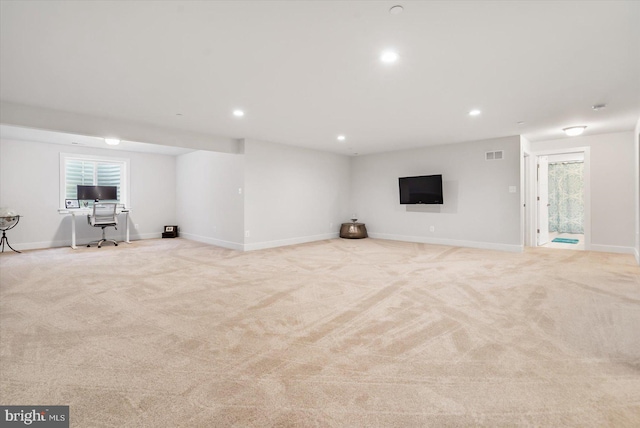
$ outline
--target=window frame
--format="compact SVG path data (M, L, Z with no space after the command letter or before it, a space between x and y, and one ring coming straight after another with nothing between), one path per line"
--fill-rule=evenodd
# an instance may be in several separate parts
M66 164L67 160L74 160L94 162L117 163L121 165L120 182L120 199L118 203L130 208L130 158L125 158L96 155L90 155L74 153L60 153L60 169L59 174L60 178L59 187L59 206L61 210L66 210L65 202L66 194Z

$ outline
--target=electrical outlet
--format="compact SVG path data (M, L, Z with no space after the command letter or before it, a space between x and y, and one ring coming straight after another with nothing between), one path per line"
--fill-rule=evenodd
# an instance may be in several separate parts
M134 229L136 229L136 231L139 227L139 224L135 223L137 224L134 224Z
M330 223L329 228L332 229L333 229L333 223Z
M435 228L434 226L430 226L430 229L429 227L430 232L435 232Z
M249 238L250 236L250 232L251 231L247 230L245 232L245 238Z

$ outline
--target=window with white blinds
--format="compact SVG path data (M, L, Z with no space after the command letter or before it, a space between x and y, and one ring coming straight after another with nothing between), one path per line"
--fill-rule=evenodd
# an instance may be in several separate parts
M75 154L61 154L61 206L64 207L64 199L77 199L77 185L87 185L116 186L118 189L118 202L127 206L129 205L128 198L128 181L127 183L129 159L111 158L96 156L83 156Z

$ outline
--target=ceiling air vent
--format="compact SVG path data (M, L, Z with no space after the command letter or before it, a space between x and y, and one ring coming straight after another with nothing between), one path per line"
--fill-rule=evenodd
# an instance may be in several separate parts
M485 160L489 161L490 160L502 160L504 156L503 155L503 151L501 150L499 151L494 151L486 152L485 155Z

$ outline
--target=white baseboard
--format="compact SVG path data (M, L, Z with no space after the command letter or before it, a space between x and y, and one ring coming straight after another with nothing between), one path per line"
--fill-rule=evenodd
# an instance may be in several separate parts
M632 247L615 246L609 245L601 245L592 243L588 249L592 251L603 252L617 253L626 254L634 254L636 250Z
M638 248L634 248L634 254L637 264L640 265L640 252Z
M65 247L71 247L71 239L66 240L47 241L23 243L11 243L11 246L18 251L39 249L43 249ZM144 234L130 234L130 240L132 241L146 239L152 239L161 238L162 233L148 233ZM86 246L88 242L98 240L100 235L88 238L86 237L77 238L76 243L77 247ZM107 238L117 240L119 243L125 240L124 234L113 236L107 235ZM5 252L12 250L5 245Z
M180 237L191 240L230 249L241 251L250 251L304 243L336 238L338 237L338 232L333 233L293 238L281 240L270 241L247 244L222 240L188 233L180 232ZM37 249L41 249L63 247L71 247L71 240L61 240L59 241L47 241L27 243L19 243L15 244L11 243L12 247L19 251ZM147 239L160 239L163 233L157 233L137 234L129 236L131 241ZM77 242L77 246L84 246L88 242L95 239L80 238ZM124 241L124 237L117 236L113 238L119 241ZM7 246L4 251L12 251Z
M412 236L378 233L369 233L369 237L376 239L392 240L408 242L415 242L439 245L444 245L460 247L466 247L501 251L512 252L521 252L525 249L522 245L506 244L460 240L437 238L433 238L418 236Z
M217 239L198 235L187 233L181 232L179 233L179 237L198 242L206 243L207 244L221 247L240 251L244 251L243 244L241 243L234 242Z
M40 242L20 243L15 244L11 242L11 246L16 250L21 251L27 250L42 249L62 247L70 247L72 241L44 241ZM5 252L12 250L5 245Z
M152 232L154 233L138 234L130 234L130 240L136 240L153 239L157 239L162 238L162 232Z
M285 239L281 240L258 242L259 243L244 244L244 251L249 251L265 249L285 246L305 243L329 239L339 238L339 232L333 232L331 233L300 237Z

